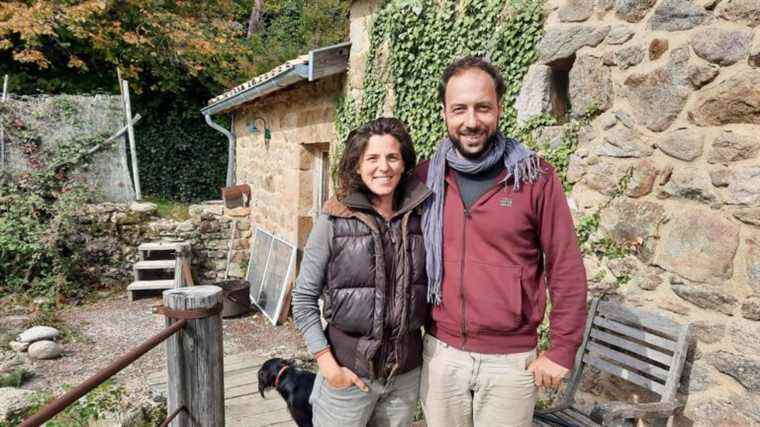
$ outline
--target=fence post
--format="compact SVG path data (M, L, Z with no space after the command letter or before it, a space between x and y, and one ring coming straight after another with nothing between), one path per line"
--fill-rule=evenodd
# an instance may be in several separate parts
M187 410L182 412L171 422L170 427L186 427L193 426L223 427L225 423L224 406L223 353L221 313L212 316L188 321L186 326L167 340L168 408L168 414L172 414L177 408L185 406ZM223 302L223 290L216 286L195 286L168 290L163 293L164 306L171 310L209 309ZM168 325L175 321L167 317L166 321Z

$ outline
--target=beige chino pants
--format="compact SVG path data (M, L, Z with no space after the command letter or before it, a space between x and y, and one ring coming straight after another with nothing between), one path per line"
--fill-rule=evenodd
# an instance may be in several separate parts
M536 357L536 350L525 353L507 354L485 354L463 351L452 347L430 335L426 335L424 341L420 395L426 422L429 427L455 427L531 426L537 392L533 375L527 368Z

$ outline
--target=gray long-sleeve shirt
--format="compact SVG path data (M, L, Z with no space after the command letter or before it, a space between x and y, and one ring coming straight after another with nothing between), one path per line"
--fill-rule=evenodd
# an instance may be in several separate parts
M308 350L313 354L329 346L321 324L320 308L318 302L323 290L328 262L330 257L333 236L332 225L328 215L320 214L310 234L304 249L304 254L300 266L300 270L293 293L293 315L295 324L304 336Z

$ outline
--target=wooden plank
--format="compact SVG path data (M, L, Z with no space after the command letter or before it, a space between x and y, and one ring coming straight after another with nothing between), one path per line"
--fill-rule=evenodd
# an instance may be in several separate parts
M627 307L607 301L600 301L598 307L598 313L604 317L618 321L647 328L648 329L659 332L674 340L678 338L684 326L664 316L648 312Z
M590 354L603 356L611 359L615 362L623 364L661 380L664 384L666 382L670 371L658 367L650 363L648 363L610 348L594 342L589 342L587 346Z
M189 245L187 242L183 241L167 242L169 241L158 241L156 242L149 242L143 243L138 246L138 249L142 251L175 251L180 246Z
M576 353L574 364L575 369L569 379L564 393L560 401L558 402L557 407L562 407L567 406L573 401L573 397L577 388L580 383L583 371L582 358L585 352L585 348L589 340L590 333L592 328L592 322L596 315L598 304L600 300L599 298L594 298L591 302L588 317L586 323L583 337L583 341Z
M690 332L691 326L689 323L684 329L678 341L676 350L673 357L673 361L670 366L670 370L668 378L666 382L665 391L662 396L664 401L670 401L676 399L676 394L680 384L680 380L688 351L691 333Z
M672 340L667 339L657 335L647 332L643 330L634 328L618 322L597 316L594 318L593 323L598 326L635 339L671 351L671 352L675 351L676 343Z
M566 423L570 426L574 426L593 427L599 426L599 424L595 422L583 414L576 411L571 411L568 407L568 409L551 414L558 418Z
M344 72L348 67L348 61L351 43L347 42L332 46L311 50L309 53L309 61L308 78L310 82L327 76Z
M646 378L632 371L625 369L602 360L594 355L587 354L584 357L584 362L601 370L626 380L662 395L664 391L664 386L656 381Z
M170 289L174 287L174 280L143 280L139 281L135 281L128 285L127 290L131 291L142 290L151 290Z
M137 201L141 201L142 199L136 146L134 134L134 129L132 123L132 115L129 89L127 80L123 80L122 84L124 99L123 99L125 110L127 127L127 133L130 146L130 152L132 163L133 181L136 198Z
M590 334L591 338L598 340L603 342L635 353L660 363L666 366L669 366L672 360L672 356L661 352L653 348L647 347L641 344L626 340L593 328Z
M597 423L584 413L571 406L571 407L564 411L566 413L574 417L575 418L580 420L588 425L595 426L601 425Z
M144 270L167 269L174 269L176 261L174 259L170 260L155 260L141 261L137 262L134 266L135 270Z

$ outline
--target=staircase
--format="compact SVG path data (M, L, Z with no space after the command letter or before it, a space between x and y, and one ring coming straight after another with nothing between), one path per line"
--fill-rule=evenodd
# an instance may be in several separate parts
M138 248L139 260L134 266L134 274L135 280L127 288L130 301L133 301L138 293L159 290L170 289L187 285L192 287L193 283L190 267L191 244L186 241L177 241L173 242L154 242L141 244Z

